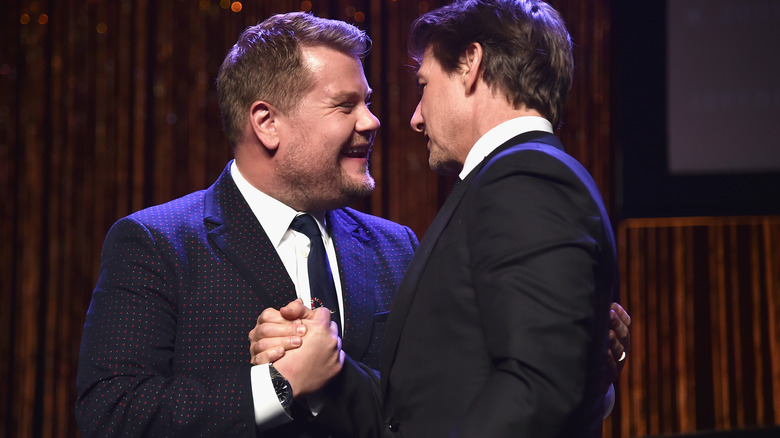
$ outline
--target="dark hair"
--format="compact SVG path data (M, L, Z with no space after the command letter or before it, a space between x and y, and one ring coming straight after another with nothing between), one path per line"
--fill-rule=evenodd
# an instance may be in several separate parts
M514 107L522 105L538 111L556 127L560 125L562 115L572 83L573 68L572 43L563 21L558 12L545 2L534 0L461 0L422 15L412 25L409 42L409 55L420 65L426 48L431 47L433 55L445 72L451 73L457 70L461 57L470 43L477 42L483 47L483 78L487 84L503 93Z
M269 102L284 113L295 109L302 95L313 86L310 77L311 73L303 64L301 56L301 46L326 46L362 59L369 51L371 42L365 32L345 22L321 18L307 13L295 12L274 15L260 23L244 30L236 43L226 56L219 70L217 81L218 100L224 129L229 140L234 147L240 142L248 115L248 111L254 101L263 100Z

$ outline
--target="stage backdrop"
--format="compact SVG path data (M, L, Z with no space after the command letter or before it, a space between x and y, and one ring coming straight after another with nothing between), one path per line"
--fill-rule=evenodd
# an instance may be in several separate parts
M111 223L128 213L209 186L232 156L220 125L213 81L220 63L242 29L278 12L300 10L349 21L368 31L375 45L364 65L375 92L373 108L383 125L372 155L372 171L378 183L373 195L355 207L409 225L422 236L452 184L428 171L423 139L407 125L418 98L405 51L409 24L419 13L440 5L440 1L378 0L290 1L144 0L22 0L0 2L0 242L0 356L0 435L12 437L78 437L73 416L75 371L82 326L96 277L103 238ZM615 218L623 270L624 301L634 317L634 347L618 389L618 406L606 423L605 436L642 436L780 423L780 360L778 348L780 230L777 217L623 220L615 209L615 151L619 149L614 138L612 1L559 0L552 2L566 19L575 43L576 77L561 136L569 151L593 173Z

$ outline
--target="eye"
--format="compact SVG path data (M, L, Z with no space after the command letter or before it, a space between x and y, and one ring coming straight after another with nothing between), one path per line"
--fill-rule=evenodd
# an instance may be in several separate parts
M421 82L417 84L417 90L418 94L422 95L424 91L427 84Z

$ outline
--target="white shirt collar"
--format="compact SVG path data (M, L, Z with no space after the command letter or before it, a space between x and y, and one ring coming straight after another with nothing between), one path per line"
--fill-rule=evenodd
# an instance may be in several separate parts
M461 180L465 178L484 158L504 143L514 137L523 133L531 131L541 131L553 133L552 124L547 120L541 117L533 116L522 116L504 122L491 129L486 133L476 142L467 155L463 168L459 175Z
M247 202L274 246L278 249L293 219L300 213L278 200L264 193L249 183L241 174L234 159L229 171L240 192ZM324 223L325 217L324 212L310 212L317 222L324 236L329 236L325 231Z

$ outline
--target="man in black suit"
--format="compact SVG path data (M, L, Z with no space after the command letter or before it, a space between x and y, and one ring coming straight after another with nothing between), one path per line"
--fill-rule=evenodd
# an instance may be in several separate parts
M371 371L348 359L333 382L320 415L334 433L347 436L600 437L607 373L603 355L608 346L609 302L618 298L617 262L612 228L597 187L583 167L564 152L552 129L559 125L572 81L573 63L570 37L559 14L547 4L537 0L464 0L425 14L412 25L409 54L418 61L417 80L422 95L411 121L412 128L427 136L430 168L442 174L459 176L460 181L428 230L405 275L389 316L382 352L381 382ZM279 322L278 318L308 318L309 312L295 302L277 315L271 311L259 321ZM250 339L255 341L265 333L260 324Z
M365 33L345 23L301 13L278 15L245 30L220 68L217 87L224 127L236 156L210 188L133 214L116 222L105 239L100 271L84 327L77 381L76 419L84 436L320 436L315 422L293 420L295 410L317 411L319 402L309 394L341 369L346 354L377 369L386 316L403 274L418 244L414 233L406 227L344 207L350 202L371 192L375 184L368 171L367 160L379 123L368 107L371 92L360 64L370 45ZM313 253L317 240L325 255L321 268L333 274L334 321L324 307L298 328L306 332L306 344L285 354L292 361L250 366L246 349L247 335L263 309L283 306L298 297L310 303L317 297L309 283L308 254ZM293 225L300 218L321 236L311 238ZM301 372L296 363L319 363L319 368Z

